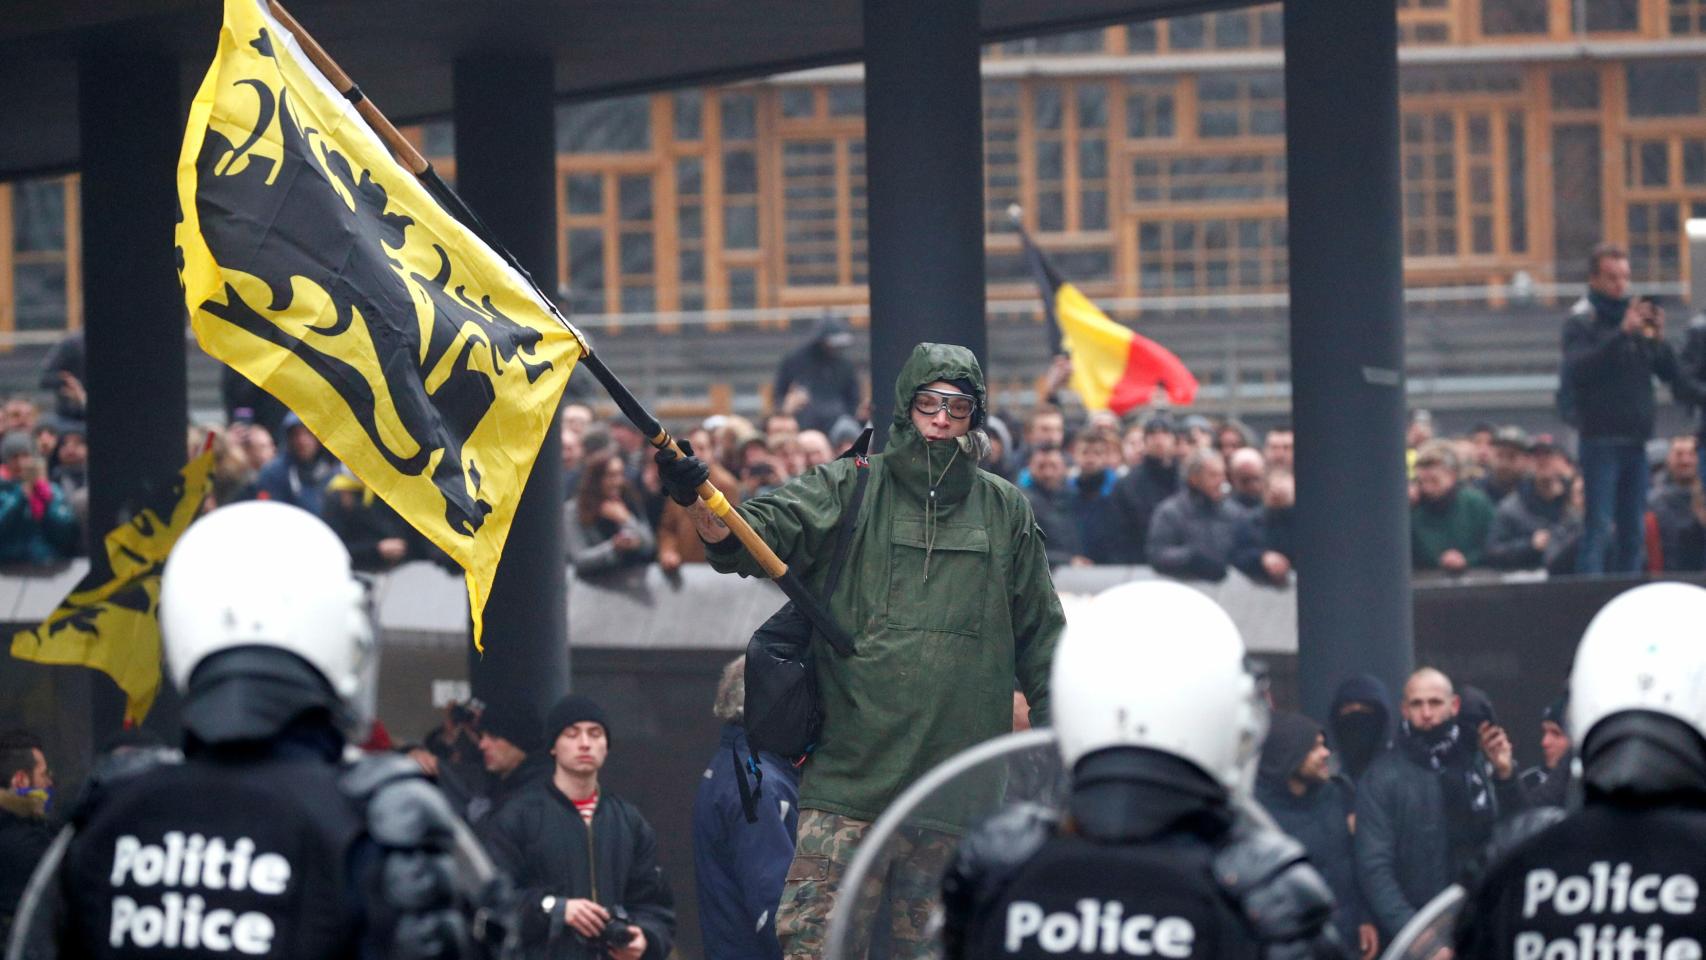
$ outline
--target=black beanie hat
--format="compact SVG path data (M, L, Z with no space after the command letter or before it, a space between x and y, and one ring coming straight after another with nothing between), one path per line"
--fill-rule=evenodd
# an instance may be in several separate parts
M534 752L544 745L541 741L542 729L537 712L531 705L509 701L498 701L487 704L480 716L479 729L483 732L506 740L525 752Z
M588 721L600 724L604 728L607 745L611 737L611 729L604 710L594 701L584 696L572 694L565 696L550 708L543 731L547 743L554 743L564 729L577 723Z
M1262 779L1274 782L1282 782L1290 777L1314 748L1322 729L1316 722L1301 714L1286 712L1275 712L1271 718L1269 731L1263 745L1258 768L1259 775Z
M1567 730L1567 722L1569 695L1567 689L1560 697L1545 707L1542 713L1542 721L1554 723Z

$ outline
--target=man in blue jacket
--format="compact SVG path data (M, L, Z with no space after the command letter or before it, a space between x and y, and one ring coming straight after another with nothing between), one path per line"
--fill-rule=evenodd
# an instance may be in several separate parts
M781 953L774 918L794 852L798 817L798 768L770 752L758 753L761 782L749 768L752 754L743 727L745 658L741 655L724 667L712 713L723 722L720 744L705 771L695 799L693 829L695 873L704 956L726 960L779 960Z

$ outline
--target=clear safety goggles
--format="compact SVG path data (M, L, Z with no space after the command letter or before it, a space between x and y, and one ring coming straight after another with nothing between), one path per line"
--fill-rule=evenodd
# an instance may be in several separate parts
M933 416L945 408L950 418L957 420L964 420L970 417L976 409L976 399L964 394L945 392L926 388L916 391L912 399L912 409L917 413L924 416Z

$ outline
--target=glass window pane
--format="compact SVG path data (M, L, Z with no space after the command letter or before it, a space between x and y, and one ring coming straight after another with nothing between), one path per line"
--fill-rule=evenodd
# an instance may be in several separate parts
M1064 196L1059 190L1045 192L1039 191L1037 198L1037 230L1057 232L1065 229Z
M676 191L679 196L698 196L702 194L703 165L700 157L681 157L676 162Z
M724 93L720 99L722 136L727 140L748 140L756 138L756 107L754 95L747 93Z
M13 184L13 211L14 249L19 252L60 251L65 249L65 202L66 182L58 177L50 180L25 180Z
M1064 176L1063 145L1056 141L1043 141L1036 144L1036 175L1039 180L1059 180Z
M559 152L576 153L626 152L641 152L651 149L650 96L639 95L591 102L558 106L556 113L556 139Z
M1639 145L1639 183L1643 186L1654 186L1661 187L1669 184L1669 158L1668 143L1661 141L1643 142Z
M1169 42L1171 49L1178 50L1201 49L1206 43L1206 16L1201 14L1174 18L1169 21Z
M1128 52L1151 52L1157 50L1158 40L1158 31L1156 23L1152 21L1147 21L1128 25L1126 42Z
M1079 143L1079 174L1086 179L1101 179L1107 175L1107 147L1105 141L1095 140L1086 140Z
M1107 122L1107 89L1099 84L1086 84L1078 88L1076 94L1079 129L1099 129L1105 127Z
M674 135L677 140L691 141L700 140L702 133L702 118L703 96L701 91L693 89L680 91L673 94L674 116Z
M595 173L586 174L570 174L567 178L567 194L568 210L570 215L596 215L603 211L603 175Z
M700 207L695 205L681 207L678 211L678 234L683 241L695 241L703 238L703 213Z
M1033 99L1034 111L1033 123L1037 129L1048 130L1057 130L1061 128L1062 120L1062 101L1060 89L1056 87L1042 87L1035 90Z
M1107 195L1105 190L1087 190L1080 193L1080 218L1081 228L1085 230L1105 230L1109 227Z
M621 177L619 184L619 219L626 222L647 221L652 220L652 178L647 175Z
M831 116L862 116L864 112L864 91L862 85L850 84L828 87L828 108Z
M813 89L808 87L786 87L781 90L781 107L783 116L791 119L809 117L815 115L815 99Z
M1598 109L1600 100L1598 72L1590 69L1560 69L1553 72L1550 79L1551 98L1554 109Z
M678 272L682 283L697 283L702 282L705 272L704 252L696 250L681 250L678 256Z
M621 291L621 299L620 310L625 313L650 313L656 310L655 288L650 285L624 286Z
M757 307L757 281L756 270L749 268L731 268L728 275L729 306L734 309L750 309Z
M1628 114L1633 117L1690 116L1701 113L1701 95L1700 66L1695 63L1665 62L1632 62L1626 66Z
M1216 14L1214 20L1215 46L1219 48L1239 48L1251 46L1252 41L1251 27L1248 11L1238 10Z
M620 269L623 274L650 274L654 268L654 251L653 236L649 231L638 233L623 233L620 238L619 249Z
M576 228L569 231L568 239L570 300L572 309L578 312L602 313L604 309L603 293L605 286L603 255L604 242L602 231L595 229Z
M758 178L755 152L747 150L725 152L723 160L723 189L725 194L738 195L756 193L758 188Z
M14 287L16 328L22 330L50 330L65 329L67 322L67 301L65 267L64 263L51 262L47 263L19 263L14 266Z
M1696 140L1687 140L1682 144L1683 182L1689 185L1699 185L1706 184L1706 141Z
M731 249L752 249L758 247L758 212L756 206L749 204L728 207L724 213L724 246Z

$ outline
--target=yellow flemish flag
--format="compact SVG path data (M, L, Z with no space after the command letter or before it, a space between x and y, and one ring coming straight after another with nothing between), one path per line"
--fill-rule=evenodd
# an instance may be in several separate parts
M477 646L485 602L525 483L583 343L500 256L442 209L416 178L396 162L347 100L336 92L258 0L226 0L218 52L193 102L178 167L180 263L191 323L202 347L284 402L354 474L464 568Z
M158 694L161 674L161 638L157 611L161 573L172 547L198 514L210 488L213 454L210 448L186 465L170 485L158 490L131 519L104 537L104 557L92 558L90 571L39 627L14 635L11 651L14 658L45 664L86 666L108 674L127 696L126 723L141 723Z

